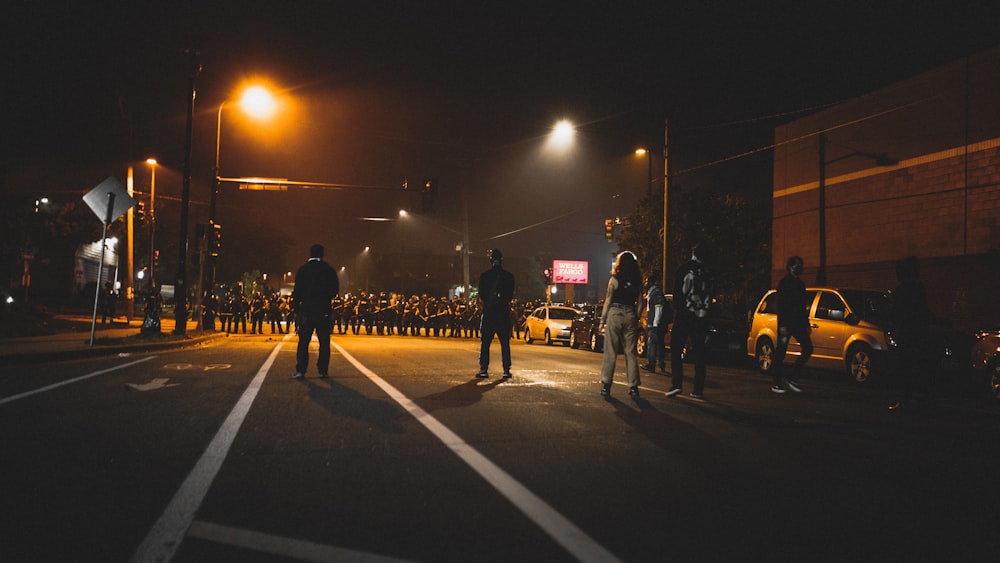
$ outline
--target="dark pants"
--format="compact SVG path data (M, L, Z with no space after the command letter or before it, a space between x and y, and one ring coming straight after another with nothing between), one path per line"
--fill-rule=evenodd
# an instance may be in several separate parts
M700 318L692 314L677 316L672 330L671 341L672 389L681 389L684 375L683 370L684 361L682 355L685 346L691 341L686 355L695 362L695 369L693 393L699 395L703 394L706 380L706 356L705 351L708 332L708 317Z
M298 317L298 333L299 339L296 357L296 372L305 374L308 366L308 351L313 332L314 331L319 342L319 352L316 365L319 373L324 376L328 374L330 355L330 337L332 330L332 318L328 315L318 314L303 314Z
M666 363L665 350L662 327L653 327L648 329L647 334L647 368L654 370L657 364L663 369Z
M487 372L490 361L490 347L493 339L496 335L500 342L503 369L505 373L509 371L511 363L510 343L512 328L509 316L503 315L498 318L494 318L489 315L483 315L481 330L481 344L479 362L481 371Z
M795 338L801 349L801 353L795 362L791 376L785 378L791 381L796 381L803 365L808 361L814 350L810 336L809 327L806 325L798 327L779 327L779 335L775 353L773 368L773 380L775 386L780 386L782 382L783 362L791 338ZM781 333L784 328L784 334Z

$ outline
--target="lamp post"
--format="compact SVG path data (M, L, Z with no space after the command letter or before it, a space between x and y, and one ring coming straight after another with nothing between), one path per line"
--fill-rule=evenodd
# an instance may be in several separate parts
M652 151L645 147L639 147L635 149L635 154L638 156L645 156L648 164L648 171L646 189L646 193L647 197L650 197L652 193Z
M178 256L177 273L175 287L175 323L174 335L185 336L188 317L187 290L188 229L190 194L190 179L194 107L197 89L197 79L202 69L199 59L199 52L189 48L186 52L189 57L189 83L190 95L188 99L185 132L185 157L183 171L181 212L179 228ZM201 305L198 299L195 306Z
M818 180L818 216L819 262L817 273L817 285L823 286L827 284L827 245L826 212L826 166L830 164L856 156L860 156L871 159L879 166L894 166L900 162L896 159L889 158L885 154L879 155L861 151L855 151L830 160L826 160L826 148L827 140L825 131L821 131L818 136L819 169Z
M153 291L155 287L155 196L155 173L157 160L153 158L147 158L146 163L150 165L151 174L149 218L150 224L149 268L149 279L148 286L150 291Z
M272 96L264 87L254 86L245 90L239 102L245 111L253 115L264 118L273 113L275 104ZM221 132L221 121L223 110L229 100L225 100L218 106L217 117L217 123L213 186L210 196L209 213L209 220L210 228L214 229L216 222L216 206L218 193L221 187L220 164ZM216 279L216 266L217 258L213 256L210 260L210 291L214 291Z

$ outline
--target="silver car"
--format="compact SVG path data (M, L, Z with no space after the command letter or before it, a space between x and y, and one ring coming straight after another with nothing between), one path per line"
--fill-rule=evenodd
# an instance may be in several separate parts
M558 341L569 347L571 336L571 328L573 319L579 315L580 311L572 307L559 305L544 305L535 309L526 319L524 325L524 337L526 342L530 344L537 339L542 339L548 346Z

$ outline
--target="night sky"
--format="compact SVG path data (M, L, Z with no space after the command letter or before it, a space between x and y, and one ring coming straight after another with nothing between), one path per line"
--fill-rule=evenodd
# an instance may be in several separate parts
M198 75L192 153L192 223L206 221L219 105L249 80L261 78L282 94L282 111L272 124L252 124L228 103L222 115L221 176L260 176L370 186L367 190L297 190L265 194L222 188L217 218L224 226L240 222L287 233L303 251L288 258L290 267L302 262L311 241L327 243L329 261L349 263L363 245L448 252L462 226L463 198L468 208L473 253L500 245L508 256L544 255L559 259L605 260L614 249L603 237L603 217L628 214L647 187L647 163L632 153L637 145L662 145L664 118L670 122L672 184L768 198L771 180L770 152L701 167L769 144L776 125L1000 43L997 2L671 2L371 2L366 1L204 2L15 3L4 14L3 146L0 155L0 191L67 193L88 189L134 162L139 190L149 169L140 163L150 156L158 158L157 193L167 207L180 195L189 71L185 48L198 49L202 72ZM360 217L390 215L402 205L420 211L419 196L397 189L406 177L412 188L433 177L441 188L434 210L417 222L384 224L359 221ZM577 124L577 146L559 158L542 150L550 127L563 117Z

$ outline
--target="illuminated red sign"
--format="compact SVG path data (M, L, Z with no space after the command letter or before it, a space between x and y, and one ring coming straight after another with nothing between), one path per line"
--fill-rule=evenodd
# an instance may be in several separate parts
M553 283L588 284L588 261L583 261L553 260L553 275L552 279Z

